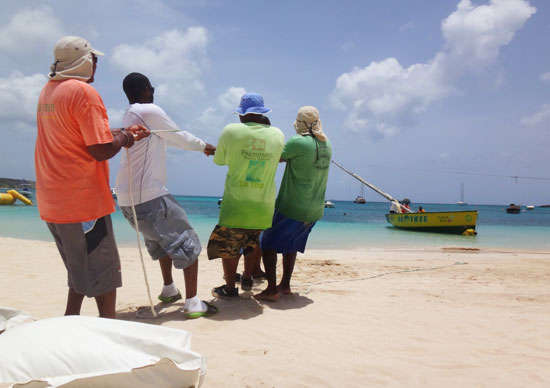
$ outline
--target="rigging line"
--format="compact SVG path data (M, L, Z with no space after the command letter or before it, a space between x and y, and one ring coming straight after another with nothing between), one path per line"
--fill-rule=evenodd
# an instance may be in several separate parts
M129 173L129 190L131 202L131 206L133 218L136 234L137 242L144 279L146 285L147 295L149 300L152 316L156 318L157 314L155 310L151 295L149 281L148 283L148 278L141 247L141 243L139 227L138 223L132 191L131 182L131 168L130 157L129 152L127 147L126 149L126 154L128 159Z
M471 172L459 171L452 171L424 169L416 169L404 167L393 167L378 165L366 165L367 167L376 168L383 168L397 170L416 171L437 173L444 174L467 175L478 176L501 177L507 178L511 178L517 180L519 179L536 180L550 181L550 178L546 177L538 177L515 175L494 174L486 173Z
M324 284L333 283L349 282L356 281L367 280L385 276L393 274L412 272L428 271L440 269L455 266L469 264L466 262L457 261L456 263L446 265L426 268L421 268L411 269L396 271L392 271L366 277L355 278L335 280L329 280L292 286L295 287L304 287L308 286L307 290L303 293L308 294L313 286Z

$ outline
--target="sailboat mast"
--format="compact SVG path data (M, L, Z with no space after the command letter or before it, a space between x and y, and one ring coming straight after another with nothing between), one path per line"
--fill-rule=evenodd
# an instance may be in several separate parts
M333 160L331 162L350 175L382 196L388 200L398 202L398 201L388 194L384 192L375 186L366 181L362 178L356 174L351 172L346 169L341 165L340 165Z

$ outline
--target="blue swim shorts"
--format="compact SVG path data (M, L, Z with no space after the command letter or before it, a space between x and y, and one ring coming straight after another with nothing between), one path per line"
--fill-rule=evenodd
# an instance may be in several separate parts
M202 248L198 236L191 226L183 207L169 194L135 206L139 229L144 237L146 247L151 257L155 260L168 256L172 259L174 267L180 269L186 268L191 265L197 260ZM131 226L135 228L131 206L122 206L121 210L124 216L129 222Z
M275 212L272 223L272 227L264 231L260 237L260 244L262 249L275 249L279 253L285 254L292 252L304 252L308 237L316 222L301 222L287 217L275 210Z

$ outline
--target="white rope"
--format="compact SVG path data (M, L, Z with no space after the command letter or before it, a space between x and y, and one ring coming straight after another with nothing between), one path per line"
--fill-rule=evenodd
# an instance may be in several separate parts
M155 310L151 295L148 279L141 247L141 243L138 223L132 191L132 179L130 158L128 148L126 148L126 153L128 161L129 175L129 190L133 217L136 234L141 263L147 290L147 294L149 299L150 307L153 317L157 318L157 314Z
M387 272L367 277L356 278L336 280L331 280L321 281L313 283L308 283L300 285L296 285L295 287L304 287L308 286L307 291L306 289L305 294L308 294L313 286L322 284L335 283L356 281L367 280L398 273L413 272L434 270L439 269L460 265L466 265L466 262L454 262L456 263L447 265L428 268L421 268L404 270Z

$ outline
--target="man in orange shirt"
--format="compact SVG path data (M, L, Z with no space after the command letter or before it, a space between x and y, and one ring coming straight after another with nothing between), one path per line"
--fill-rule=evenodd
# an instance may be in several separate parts
M48 225L68 272L68 283L69 289L65 315L79 315L84 296L95 297L100 317L116 318L116 288L121 287L120 261L109 214L116 210L109 185L109 171L108 160L120 151L121 147L131 147L135 141L149 135L149 131L141 126L134 126L121 130L111 132L105 107L97 91L90 85L94 80L98 56L104 55L83 38L72 36L67 36L58 41L54 48L55 61L52 65L48 83L43 88L38 101L37 118L38 129L35 150L35 158L37 201L40 216Z

